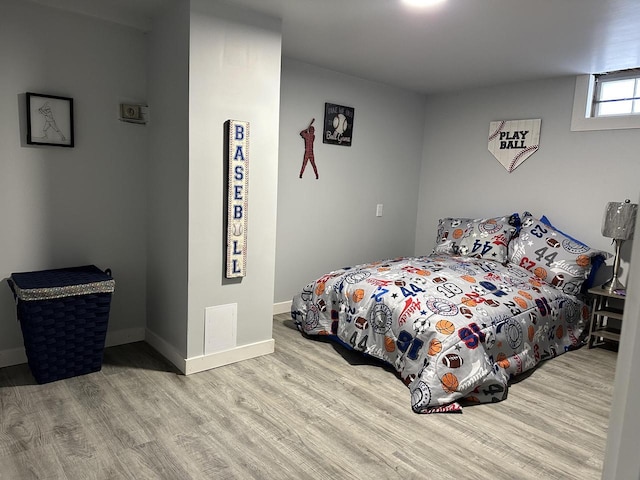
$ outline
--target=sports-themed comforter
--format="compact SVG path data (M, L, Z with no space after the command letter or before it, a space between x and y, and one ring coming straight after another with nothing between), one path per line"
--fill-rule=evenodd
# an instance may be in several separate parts
M387 362L393 366L410 390L412 410L418 413L431 413L439 411L460 411L460 399L473 403L501 401L506 397L509 378L535 367L539 362L579 346L589 313L588 307L579 299L541 281L530 272L514 264L503 264L489 260L435 254L427 257L400 258L342 269L327 274L306 286L292 301L292 317L300 330L309 335L332 335L347 346Z

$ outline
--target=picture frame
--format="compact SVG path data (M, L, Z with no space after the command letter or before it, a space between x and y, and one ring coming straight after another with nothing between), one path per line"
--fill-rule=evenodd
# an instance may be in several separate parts
M323 138L323 143L344 146L351 146L354 120L354 108L330 103L325 103L324 125Z
M27 92L26 97L27 123L27 145L37 145L67 147L74 147L73 98L49 95Z

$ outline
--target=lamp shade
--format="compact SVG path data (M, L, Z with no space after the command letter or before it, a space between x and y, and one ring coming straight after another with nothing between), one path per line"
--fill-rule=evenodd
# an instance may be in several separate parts
M636 216L638 205L630 203L628 199L623 202L609 202L605 210L602 226L602 235L609 238L621 240L627 240L633 237Z

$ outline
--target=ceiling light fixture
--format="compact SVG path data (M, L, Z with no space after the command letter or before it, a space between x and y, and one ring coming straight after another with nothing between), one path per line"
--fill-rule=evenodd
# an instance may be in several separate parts
M435 5L443 2L446 0L403 0L403 2L407 5L414 7L427 7Z

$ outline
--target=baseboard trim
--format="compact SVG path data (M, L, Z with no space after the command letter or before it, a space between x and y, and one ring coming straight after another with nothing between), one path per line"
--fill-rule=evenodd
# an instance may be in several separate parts
M27 363L27 359L24 347L20 348L16 348L4 350L0 351L0 368L16 365L20 364Z
M108 330L105 343L105 347L109 347L131 343L145 340L145 328L141 327L139 328L135 328L118 330L112 332Z
M204 356L193 357L185 360L170 344L149 329L139 328L108 331L104 347L110 347L140 341L145 341L175 366L182 373L186 375L215 368L264 355L273 353L275 349L275 343L273 339L241 346ZM24 347L0 350L0 368L27 363L27 359Z
M133 328L114 331L108 331L105 341L105 347L110 347L145 340L145 332L144 328ZM27 363L27 357L24 347L19 347L0 351L0 368Z
M167 342L161 337L150 330L146 328L145 335L145 341L153 348L175 366L180 372L184 374L186 369L186 360L176 351L174 347Z
M272 339L241 346L207 355L199 356L186 359L186 363L184 373L188 375L208 370L230 364L264 355L273 353L275 349L275 341Z
M291 310L292 301L291 300L289 301L281 302L273 304L273 314L275 315L285 313L289 313Z

